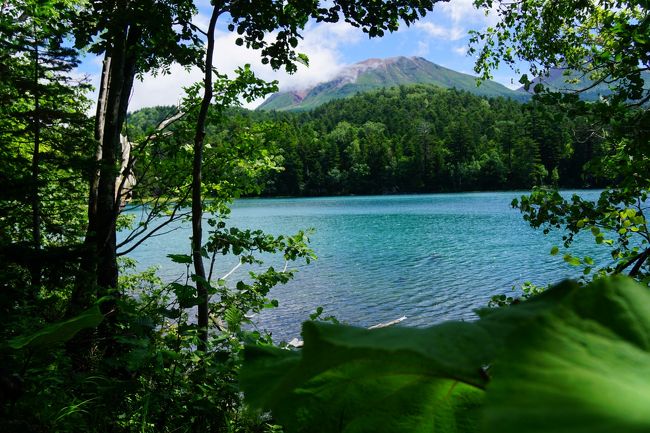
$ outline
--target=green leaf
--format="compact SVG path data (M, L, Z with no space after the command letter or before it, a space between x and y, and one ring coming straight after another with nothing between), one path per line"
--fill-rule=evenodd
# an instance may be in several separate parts
M371 431L384 432L438 431L451 432L599 432L622 431L635 433L650 430L650 294L647 289L626 279L599 280L584 288L572 282L565 282L519 305L482 311L481 320L471 323L449 322L426 329L392 328L368 330L309 322L303 328L304 348L301 353L270 347L247 347L240 380L248 402L257 407L272 410L273 416L285 426L287 432ZM487 401L485 411L479 411L485 397ZM487 385L487 395L481 390Z
M247 347L240 381L250 404L271 410L287 431L366 431L385 432L426 430L433 431L470 432L476 430L479 405L487 378L482 369L492 353L487 331L470 323L450 323L427 329L389 328L370 330L307 321L303 326L304 348L301 353L265 347Z
M554 256L558 254L559 252L559 248L557 246L553 246L551 249L550 254Z
M249 402L257 406L273 409L273 416L284 425L286 432L310 431L315 432L388 432L429 431L474 432L478 425L478 412L483 396L483 390L454 380L438 378L413 364L386 361L385 357L359 359L352 362L333 363L329 368L324 369L311 362L305 363L297 352L268 347L247 347L246 352L247 367L242 371L241 382Z
M300 63L306 66L309 66L309 59L307 55L302 53L298 53L297 58L296 60Z
M579 266L581 263L580 259L569 254L565 254L563 258L565 262L572 266Z
M47 348L61 344L71 339L75 334L83 329L97 327L102 321L104 317L101 313L98 306L96 306L75 317L68 320L49 325L34 334L16 337L9 341L9 347L14 349L35 348L41 349Z
M505 352L494 365L493 375L494 381L489 385L486 400L486 424L488 432L573 433L650 432L650 310L650 293L647 288L621 277L608 280L599 280L586 287L573 289L558 303L511 336Z
M516 307L481 310L482 320L475 322L448 322L427 329L387 328L371 330L325 324L320 322L306 322L303 326L304 349L300 353L269 347L252 346L245 349L245 359L240 378L241 386L249 403L254 406L272 411L275 418L283 424L287 431L374 431L379 432L424 431L477 432L477 412L488 377L485 369L502 350L508 335L566 296L576 284L565 283L536 297L534 302L526 302Z
M631 208L627 208L629 209L625 209L624 216L627 218L632 218L636 217L637 213L635 209Z
M167 257L171 259L171 261L175 263L186 264L191 264L192 262L192 258L190 255L184 254L168 254Z

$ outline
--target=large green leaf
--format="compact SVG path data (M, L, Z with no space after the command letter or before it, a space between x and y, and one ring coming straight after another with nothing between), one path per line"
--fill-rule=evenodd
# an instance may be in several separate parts
M571 282L565 282L526 302L506 308L482 312L482 319L471 323L449 322L426 329L393 328L370 330L325 324L307 323L303 327L304 349L300 352L264 347L247 347L241 382L249 403L270 410L289 432L478 432L636 432L650 431L650 296L647 288L625 279L617 278L583 287ZM486 385L487 408L481 410Z
M568 433L650 432L650 291L628 279L616 278L599 281L583 288L576 288L529 324L511 335L507 348L494 364L494 381L488 386L485 420L488 432Z
M490 357L489 337L485 330L470 323L450 323L427 329L389 328L370 330L320 323L306 322L303 328L304 348L301 353L266 347L249 347L246 351L246 360L241 376L241 383L249 402L255 406L270 409L288 431L331 432L386 432L409 431L447 432L472 432L476 430L478 410L487 378L482 369Z
M565 283L529 302L510 308L483 312L484 319L476 322L449 322L425 329L401 328L397 327L372 330L312 322L305 323L303 328L304 348L300 353L269 347L248 347L240 382L248 401L254 406L272 410L275 417L290 431L333 431L404 432L422 431L445 432L477 432L478 406L489 378L485 369L503 349L508 335L565 297L576 285Z
M102 321L104 317L101 313L98 306L95 306L75 317L68 320L49 325L35 333L30 335L16 337L9 341L9 347L14 349L33 348L46 348L61 344L71 339L75 334L83 329L97 327Z
M478 412L484 392L478 388L456 381L427 375L421 372L410 372L401 366L387 364L381 361L357 360L328 370L308 380L293 393L274 412L288 431L321 432L419 432L475 432L478 425Z

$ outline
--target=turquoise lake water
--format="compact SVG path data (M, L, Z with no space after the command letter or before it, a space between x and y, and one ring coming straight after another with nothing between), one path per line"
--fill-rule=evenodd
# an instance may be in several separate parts
M260 327L270 330L277 339L289 339L299 335L301 323L319 306L343 322L360 326L368 326L406 316L405 326L425 326L451 319L469 320L475 317L473 310L485 306L492 295L499 293L512 293L511 288L527 281L543 284L581 275L580 270L565 264L561 254L552 257L549 252L553 245L561 245L561 233L544 236L541 231L530 228L519 212L509 207L512 199L523 194L516 192L395 196L369 196L283 199L241 199L235 203L228 224L242 228L258 228L272 234L292 234L301 229L314 228L311 245L319 259L309 265L300 264L292 266L299 270L293 281L272 291L270 296L280 302L279 308L265 311L256 319ZM129 255L143 268L157 264L163 278L168 281L183 277L185 266L172 263L165 255L189 252L190 225L185 222L166 235L150 239ZM608 258L608 249L597 245L588 234L570 250L576 254L589 255L604 263ZM227 256L219 258L219 268L215 275L222 276L237 263L237 258ZM231 282L246 277L247 270L243 266L228 278ZM280 257L270 257L266 262L281 270L285 261ZM597 191L578 191L585 198L597 198Z

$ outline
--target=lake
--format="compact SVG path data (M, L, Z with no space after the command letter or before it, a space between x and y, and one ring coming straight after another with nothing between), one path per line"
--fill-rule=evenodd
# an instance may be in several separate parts
M481 193L272 199L242 199L235 202L228 224L243 228L258 228L272 234L292 234L301 229L315 228L310 244L319 258L310 265L298 264L296 277L288 285L275 287L270 296L280 302L279 308L264 311L257 319L259 326L271 330L276 340L292 338L299 335L301 323L319 306L324 307L324 315L333 315L343 322L360 326L367 326L407 316L404 326L425 326L451 319L469 320L475 317L473 310L485 306L493 294L513 293L511 289L526 281L542 284L580 275L581 269L566 265L561 254L554 256L548 254L553 245L561 245L561 233L544 236L541 230L531 229L518 212L510 207L512 199L524 194L520 192ZM150 239L129 255L138 261L140 269L157 264L163 278L168 281L181 277L185 271L185 266L173 263L165 255L189 252L190 224L186 222L167 235ZM578 240L571 251L596 258L598 263L609 258L607 249L594 243L589 234ZM218 276L223 275L237 263L236 257L220 257ZM280 256L266 262L281 270L285 262ZM245 278L248 271L242 266L228 279ZM578 191L585 198L597 198L598 191Z

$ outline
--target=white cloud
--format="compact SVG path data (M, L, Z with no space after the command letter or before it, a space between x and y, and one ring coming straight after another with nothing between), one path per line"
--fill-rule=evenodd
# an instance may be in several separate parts
M310 66L298 65L298 71L291 75L284 71L273 71L271 67L261 63L259 52L235 45L236 34L224 31L217 32L215 40L215 65L220 72L231 74L238 67L248 63L257 76L267 81L278 80L280 89L285 90L308 87L333 78L344 65L341 59L340 49L344 44L348 45L357 43L363 39L363 33L343 22L332 24L322 23L309 25L303 33L304 39L300 41L297 51L308 54ZM178 104L182 95L182 88L201 79L201 72L196 68L188 72L178 65L173 65L170 69L170 74L154 76L150 74L145 75L143 81L136 82L129 109L134 110L149 106ZM246 106L253 107L259 104L260 100ZM199 17L197 23L203 20Z
M451 50L457 54L461 56L467 56L468 47L464 45L456 47L455 47Z
M209 26L210 16L207 15L200 12L198 13L192 17L192 24L193 24L200 28L201 30L206 31Z
M432 22L428 21L429 22L416 22L414 27L421 30L429 36L436 39L451 40L453 41L461 39L465 36L466 33L464 29L456 25L450 26L444 26L436 24Z
M497 18L496 14L492 11L486 16L486 9L478 9L474 7L473 0L453 0L449 2L436 4L432 12L426 19L416 22L413 27L425 33L427 37L441 40L456 41L465 38L470 30L475 29L479 30L495 23Z
M430 49L428 41L424 41L420 40L419 42L418 40L417 48L415 52L415 55L421 57L426 57L429 53Z
M181 100L184 88L200 80L202 76L201 72L197 67L188 72L181 65L172 65L169 70L168 74L159 74L155 76L151 74L146 74L141 81L135 81L134 87L129 106L129 111L134 111L144 107L163 105L178 105Z
M439 12L449 18L454 24L463 23L468 27L473 24L477 24L494 23L497 14L491 13L486 17L485 9L477 9L472 2L475 0L453 0L445 3L438 3L434 9L433 13Z

